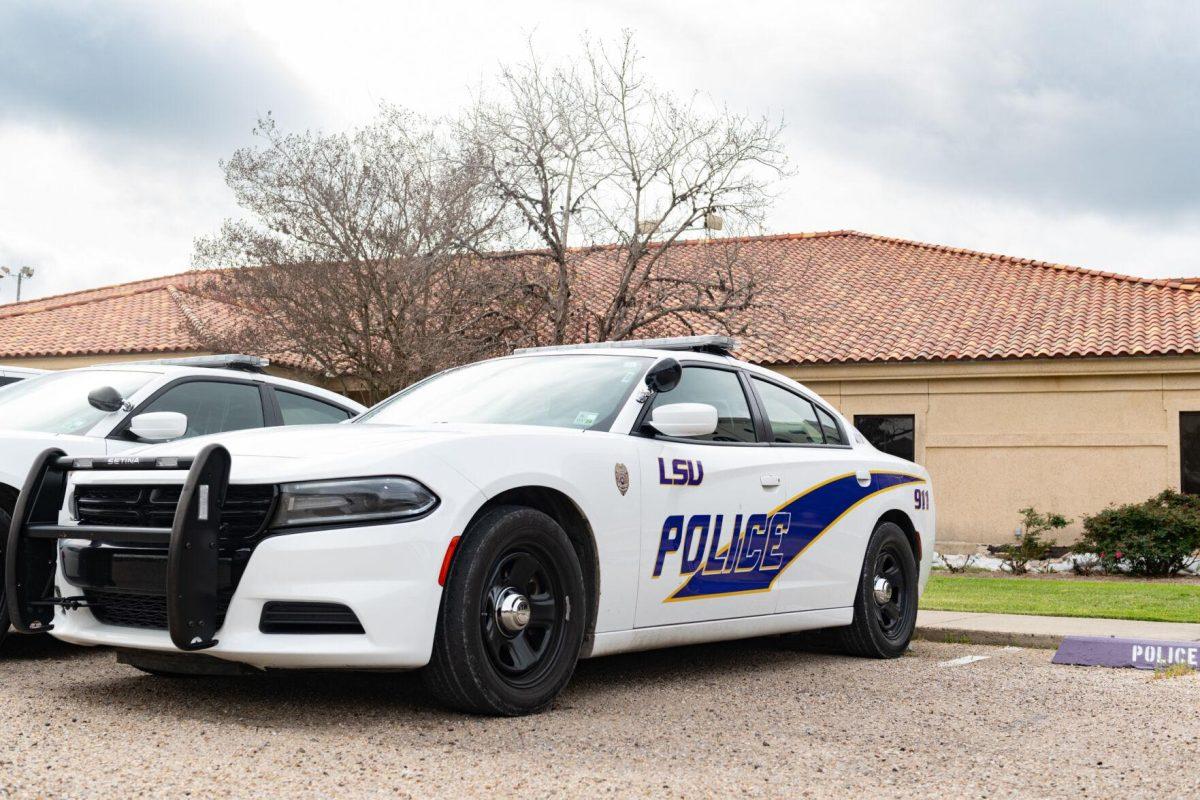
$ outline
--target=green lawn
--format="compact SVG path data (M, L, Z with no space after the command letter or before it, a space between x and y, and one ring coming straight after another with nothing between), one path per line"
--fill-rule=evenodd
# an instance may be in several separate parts
M1007 577L952 576L934 573L920 602L922 609L1080 617L1097 617L1174 622L1200 622L1200 585L1162 582L1026 579Z

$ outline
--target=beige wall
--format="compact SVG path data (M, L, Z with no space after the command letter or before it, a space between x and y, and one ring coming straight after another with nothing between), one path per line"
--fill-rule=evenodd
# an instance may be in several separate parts
M784 367L778 370L805 383L846 414L913 414L916 420L915 458L928 467L933 478L939 525L938 539L950 551L969 549L973 544L1006 542L1018 523L1017 510L1025 506L1062 513L1077 521L1065 531L1062 541L1073 541L1080 533L1079 517L1112 503L1142 500L1166 487L1180 488L1178 412L1200 410L1200 357L1147 357L1122 359L1058 359L1000 362Z

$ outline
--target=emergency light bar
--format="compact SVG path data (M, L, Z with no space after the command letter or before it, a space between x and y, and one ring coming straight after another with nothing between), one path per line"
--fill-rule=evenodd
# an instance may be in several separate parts
M514 350L515 355L537 353L616 348L627 348L700 352L716 355L729 355L739 344L733 337L715 334L691 336L588 343L522 348Z
M140 364L183 366L202 368L213 368L237 370L260 373L270 364L270 360L264 357L246 355L242 354L220 354L214 355L173 358L132 362Z

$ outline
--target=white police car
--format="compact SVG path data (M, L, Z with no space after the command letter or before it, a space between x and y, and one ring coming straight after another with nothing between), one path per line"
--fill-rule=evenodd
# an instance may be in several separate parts
M124 661L151 672L210 671L218 667L422 669L434 694L457 709L515 715L545 708L568 682L578 658L671 645L827 628L848 652L874 657L898 657L908 645L935 538L930 478L922 467L874 450L842 417L798 384L727 355L732 342L720 336L681 339L533 350L452 370L419 382L346 425L254 431L149 448L117 459L72 459L48 450L29 474L10 533L5 583L14 624L21 631L47 630L66 642L120 647Z
M264 426L344 421L366 409L353 400L315 386L263 374L267 359L241 355L215 355L96 366L53 372L35 371L0 391L0 530L6 531L19 491L37 455L51 446L73 456L111 456L155 442ZM0 596L0 643L8 631L5 604ZM0 556L5 544L0 538Z

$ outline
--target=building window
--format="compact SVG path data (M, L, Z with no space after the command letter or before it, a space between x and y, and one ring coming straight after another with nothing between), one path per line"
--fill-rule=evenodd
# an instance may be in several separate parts
M867 440L879 450L915 462L915 417L911 415L854 415L854 424Z
M1180 412L1179 422L1181 475L1180 483L1182 492L1192 494L1200 494L1200 412Z

